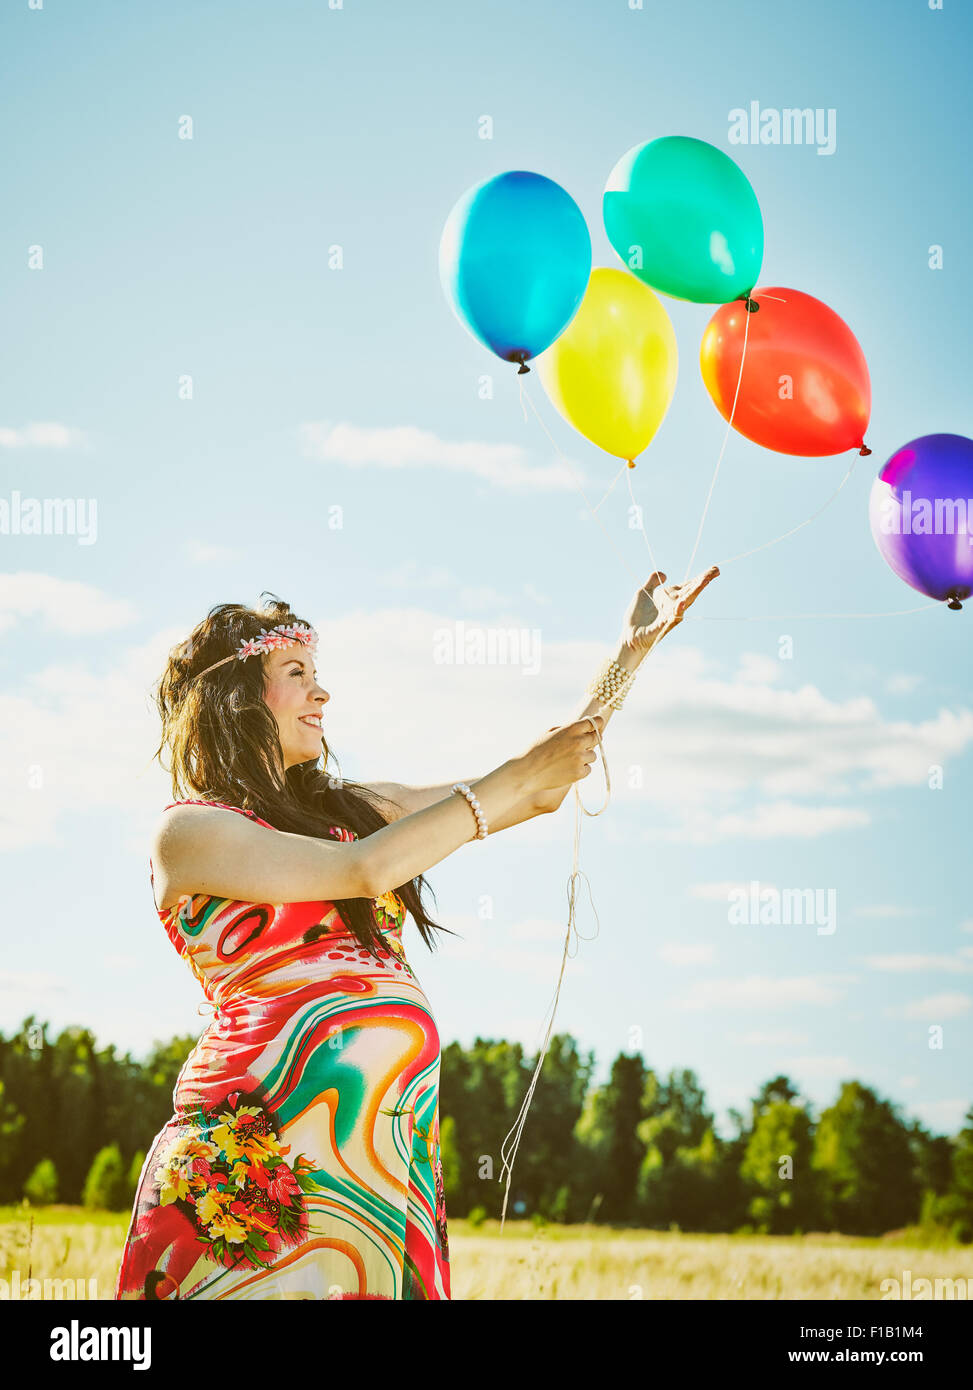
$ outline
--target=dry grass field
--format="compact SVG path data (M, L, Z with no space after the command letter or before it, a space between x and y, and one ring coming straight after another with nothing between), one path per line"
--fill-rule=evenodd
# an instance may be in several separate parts
M525 1222L508 1222L501 1236L498 1221L475 1228L458 1219L449 1225L452 1288L454 1300L555 1299L614 1300L705 1300L882 1299L882 1280L904 1278L961 1281L957 1293L973 1292L973 1247L929 1247L909 1231L871 1240L824 1234L789 1237L703 1235L606 1229L594 1226L548 1226L537 1229ZM34 1279L88 1281L86 1295L110 1300L128 1221L127 1214L92 1213L76 1208L36 1209L31 1233L30 1213L17 1208L0 1208L0 1276L10 1290L17 1270L21 1288L29 1273ZM48 1296L81 1296L81 1287L54 1283Z

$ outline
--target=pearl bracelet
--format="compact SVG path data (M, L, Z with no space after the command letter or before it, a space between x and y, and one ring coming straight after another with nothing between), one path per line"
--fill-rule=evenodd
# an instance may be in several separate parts
M476 838L486 838L488 834L488 824L482 813L478 799L468 785L458 782L451 787L451 793L462 793L467 800L476 818L478 826Z
M627 671L620 667L613 659L609 658L603 664L596 676L588 686L586 692L600 699L602 703L616 710L620 710L637 674L637 670Z

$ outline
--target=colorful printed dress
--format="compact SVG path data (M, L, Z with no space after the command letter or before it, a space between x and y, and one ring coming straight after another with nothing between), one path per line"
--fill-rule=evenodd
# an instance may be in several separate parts
M428 1001L405 956L401 938L406 908L393 891L373 902L385 945L376 955L361 948L330 902L252 903L188 893L159 915L171 940L199 981L215 1013L179 1074L173 1093L173 1117L158 1134L142 1168L115 1291L115 1299L450 1299L448 1249L439 1135L440 1041ZM331 835L347 843L355 832L335 826ZM225 806L267 826L254 812Z

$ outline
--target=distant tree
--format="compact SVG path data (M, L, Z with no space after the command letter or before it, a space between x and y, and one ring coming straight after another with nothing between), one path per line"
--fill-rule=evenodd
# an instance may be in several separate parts
M819 1208L816 1174L811 1162L813 1150L812 1121L805 1108L790 1099L766 1100L760 1107L739 1169L750 1190L749 1214L754 1225L774 1235L810 1229L815 1225Z
M706 1108L705 1095L692 1070L671 1070L663 1083L651 1070L647 1078L642 1107L647 1116L638 1125L637 1134L645 1149L637 1182L637 1209L640 1219L653 1227L664 1228L676 1223L683 1230L726 1229L727 1209L722 1190L724 1173L723 1146L713 1128L713 1117Z
M56 1169L51 1159L41 1159L24 1184L23 1193L30 1203L37 1206L48 1205L56 1202L58 1195L58 1182Z
M634 1218L638 1176L645 1148L637 1133L639 1124L644 1117L643 1100L648 1072L640 1055L619 1054L613 1061L609 1083L588 1093L575 1132L579 1147L579 1162L572 1186L574 1219L582 1220L596 1197L600 1192L599 1219L606 1221L628 1221Z
M836 1103L822 1113L816 1130L812 1162L821 1179L820 1187L824 1218L834 1229L853 1234L874 1235L912 1223L919 1216L919 1187L914 1173L909 1131L899 1117L896 1108L858 1081L844 1082Z
M575 1131L580 1117L594 1064L593 1056L581 1057L574 1038L565 1034L554 1034L551 1038L531 1101L513 1169L510 1194L525 1202L526 1212L550 1219L562 1219L569 1206L569 1199L562 1190L570 1191L578 1175L579 1157ZM524 1059L520 1067L513 1111L499 1142L512 1127L526 1097L537 1061L535 1056ZM505 1186L498 1183L498 1191L501 1195Z
M459 1158L458 1176L450 1195L452 1209L457 1216L464 1216L473 1206L484 1205L491 1217L498 1216L504 1190L499 1181L502 1164L500 1152L503 1139L513 1124L519 1106L523 1053L521 1045L477 1038L468 1050L453 1042L442 1050L440 1103L441 1131L446 1118L451 1117L455 1123L454 1140ZM511 1202L517 1196L512 1187Z
M0 1079L0 1200L11 1200L16 1190L14 1184L19 1156L24 1137L26 1118L11 1101L6 1098L4 1084Z
M949 1226L955 1238L965 1243L973 1242L973 1106L965 1115L965 1125L951 1145L950 1181L946 1192L928 1204L925 1211L932 1220Z
M124 1210L128 1204L127 1177L118 1145L113 1143L99 1150L94 1159L85 1182L82 1203L85 1208L115 1211Z
M914 1170L917 1184L922 1192L930 1191L937 1196L945 1194L951 1182L954 1142L950 1137L942 1135L931 1135L919 1121L913 1121L909 1128L910 1145L914 1158Z
M447 1214L450 1209L452 1195L458 1192L461 1184L461 1160L456 1141L456 1123L452 1116L447 1116L441 1119L440 1128L440 1157L443 1173L443 1183L446 1194Z
M779 1103L790 1104L800 1099L800 1093L787 1076L780 1074L762 1085L757 1095L751 1102L751 1115L753 1124L772 1106Z
M726 1167L724 1160L724 1147L713 1127L708 1125L697 1145L680 1147L669 1167L669 1178L667 1190L668 1218L684 1230L704 1231L721 1231L729 1229L731 1218L727 1205Z

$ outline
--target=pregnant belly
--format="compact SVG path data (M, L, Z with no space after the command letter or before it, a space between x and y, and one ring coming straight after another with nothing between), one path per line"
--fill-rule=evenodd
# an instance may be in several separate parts
M425 994L410 970L396 971L392 961L382 965L373 960L368 967L356 962L323 979L307 979L306 971L261 978L258 993L252 980L248 992L215 993L218 1009L182 1068L173 1093L175 1121L205 1125L213 1121L232 1093L272 1111L285 1124L329 1091L335 1098L372 1092L402 1095L421 1076L438 1076L441 1041Z

